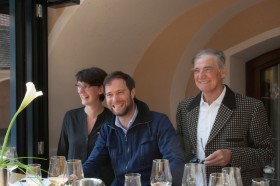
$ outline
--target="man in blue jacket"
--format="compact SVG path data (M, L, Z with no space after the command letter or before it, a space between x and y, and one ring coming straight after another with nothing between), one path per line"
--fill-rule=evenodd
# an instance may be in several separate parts
M173 185L177 186L181 185L182 176L185 162L185 158L182 146L180 141L176 134L176 132L169 119L166 115L161 113L150 111L148 106L143 102L135 98L136 93L134 80L127 74L120 71L116 71L107 76L104 81L105 93L106 101L109 109L113 112L114 116L109 123L104 124L97 140L95 146L88 159L83 165L85 177L98 177L100 173L100 168L111 162L114 170L115 176L112 186L120 186L124 185L125 173L140 173L142 186L149 186L153 159L169 159Z

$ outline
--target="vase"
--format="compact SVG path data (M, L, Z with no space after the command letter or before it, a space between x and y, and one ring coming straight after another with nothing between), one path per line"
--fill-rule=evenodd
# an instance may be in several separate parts
M2 168L0 168L0 186L6 186L7 174L7 170Z

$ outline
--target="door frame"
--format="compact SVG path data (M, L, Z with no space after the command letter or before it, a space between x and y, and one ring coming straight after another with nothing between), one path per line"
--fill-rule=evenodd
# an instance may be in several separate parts
M262 70L275 65L279 63L280 59L280 49L276 49L276 50L271 51L251 60L246 63L246 95L249 96L256 98L261 100L261 74Z
M280 160L279 157L280 153L279 148L279 138L280 140L279 132L276 132L280 130L279 129L278 123L272 122L271 117L273 114L271 110L270 109L270 102L266 102L266 99L267 95L262 95L261 84L262 83L261 78L262 71L270 67L277 65L279 65L280 61L280 49L276 49L260 56L246 63L246 95L249 96L256 98L263 101L266 106L267 111L269 118L268 116L269 125L271 126L272 130L272 142L274 147L274 153L275 153L273 162L271 162L275 169L275 173L271 179L272 185L279 185L280 181L280 177L279 174L280 168L279 164ZM267 86L263 85L262 88L268 88ZM266 97L261 97L261 96L265 96Z
M10 94L11 116L14 114L20 105L24 97L26 90L26 83L31 80L35 85L37 90L41 90L44 95L38 98L27 107L17 118L11 134L11 141L12 145L17 147L18 155L20 157L35 157L44 158L47 160L31 159L22 159L22 163L40 163L43 169L47 170L48 166L49 147L48 116L48 52L47 13L47 2L44 0L26 0L22 1L14 0L9 0L10 30L10 62L11 66L10 71L10 77L11 81L10 88L11 96ZM38 147L39 142L43 142L43 146Z

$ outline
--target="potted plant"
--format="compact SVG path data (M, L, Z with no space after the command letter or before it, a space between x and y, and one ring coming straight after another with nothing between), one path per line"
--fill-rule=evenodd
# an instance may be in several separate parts
M27 165L24 164L19 161L18 158L9 159L5 158L5 153L7 149L7 146L9 135L15 120L19 113L23 110L37 97L43 95L42 91L36 91L36 89L33 83L31 82L27 82L29 83L26 83L27 90L24 98L20 106L12 118L12 120L11 120L6 133L5 136L1 151L0 158L0 180L2 181L6 179L4 177L5 175L3 170L7 168L8 167L16 167L23 171L27 168ZM1 181L0 183L1 186Z

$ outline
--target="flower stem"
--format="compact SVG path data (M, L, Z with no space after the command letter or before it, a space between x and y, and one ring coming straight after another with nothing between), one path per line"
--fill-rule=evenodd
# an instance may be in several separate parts
M20 112L22 110L18 110L13 117L10 123L5 136L4 141L1 152L0 161L0 166L3 161L4 154L6 150L6 148L8 141L9 135L15 120L17 116Z

